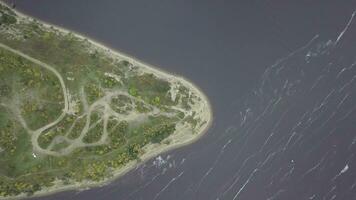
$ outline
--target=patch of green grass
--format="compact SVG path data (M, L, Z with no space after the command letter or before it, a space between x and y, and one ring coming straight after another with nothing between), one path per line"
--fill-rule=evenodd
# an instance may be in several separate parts
M86 40L78 37L72 33L63 33L53 28L46 27L36 21L24 20L16 20L15 13L0 3L0 28L5 31L0 31L0 43L54 68L62 77L66 88L67 98L63 94L62 86L53 72L26 59L19 54L0 48L0 184L0 196L14 196L24 192L30 195L44 187L50 187L55 179L63 180L66 185L74 181L82 181L86 180L99 181L112 175L112 171L138 158L143 153L143 147L150 143L160 143L175 131L176 124L184 120L192 124L196 123L192 118L185 118L184 112L178 112L172 105L188 110L192 101L188 88L181 86L174 102L170 95L171 83L153 74L140 72L139 67L126 60L118 59L108 56L107 51L96 48ZM39 147L45 150L58 153L57 157L50 154L35 152L31 142L32 130L25 130L21 122L21 116L30 129L35 130L46 125L52 125L46 129L42 131L38 139ZM102 137L104 129L103 121L104 117L110 116L107 127L109 135L105 143L95 146L85 146L85 144L95 143ZM79 144L72 152L64 155L58 154L63 150L67 148L72 144ZM90 113L90 129L85 133L86 118ZM62 140L47 150L55 138L66 138ZM122 82L110 77L106 73L117 75ZM69 109L65 110L65 102L68 98ZM67 111L64 117L59 119L63 111ZM78 140L83 132L82 142ZM110 94L116 94L110 98Z

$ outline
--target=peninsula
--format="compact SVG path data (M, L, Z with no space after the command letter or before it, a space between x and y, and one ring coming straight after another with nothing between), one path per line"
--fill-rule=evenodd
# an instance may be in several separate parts
M161 153L190 143L202 136L212 122L212 111L207 98L197 87L183 78L169 74L102 45L76 33L40 21L24 15L0 3L0 199L23 198L30 196L47 195L58 191L85 189L106 184L124 174L139 164Z

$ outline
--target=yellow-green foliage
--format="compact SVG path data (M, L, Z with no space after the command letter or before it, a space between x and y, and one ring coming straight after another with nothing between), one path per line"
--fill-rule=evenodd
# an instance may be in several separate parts
M80 38L72 33L63 33L52 27L48 28L36 21L24 20L16 20L16 14L0 4L0 29L14 31L0 31L0 44L7 46L28 56L21 56L5 48L0 47L0 171L0 197L7 196L15 196L21 193L32 194L42 188L52 186L54 180L61 180L65 184L70 184L77 181L100 181L112 175L112 171L134 160L138 160L143 152L143 147L150 143L159 143L174 132L177 123L184 120L189 123L195 123L191 118L187 118L183 112L174 109L173 105L185 109L189 108L190 101L187 88L180 88L175 101L171 101L170 90L172 85L168 81L150 73L144 73L127 60L117 59L108 56L108 52L95 47L85 39ZM28 57L38 60L54 68L61 76L66 87L65 93L58 77L51 71L44 67L39 65ZM43 151L37 151L30 138L38 128L41 133L37 139L39 146ZM107 137L104 142L99 145L87 145L100 141L107 130ZM59 154L72 145L79 145L67 154ZM42 130L40 129L52 123L56 124ZM68 102L68 108L64 107ZM106 75L110 73L113 77Z

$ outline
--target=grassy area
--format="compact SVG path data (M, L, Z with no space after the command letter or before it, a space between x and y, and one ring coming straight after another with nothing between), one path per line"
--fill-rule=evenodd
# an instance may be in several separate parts
M96 47L85 39L79 38L75 34L62 32L52 27L48 27L34 20L22 18L6 7L0 4L0 45L0 87L0 196L14 196L24 193L31 195L42 188L53 186L55 180L61 180L63 184L85 181L100 181L113 175L113 171L138 158L143 154L143 147L150 143L160 143L175 132L177 124L182 123L190 124L193 129L198 121L189 112L197 97L191 94L187 87L178 84L176 98L172 98L172 83L154 74L141 71L140 67L118 57L110 56L107 51Z

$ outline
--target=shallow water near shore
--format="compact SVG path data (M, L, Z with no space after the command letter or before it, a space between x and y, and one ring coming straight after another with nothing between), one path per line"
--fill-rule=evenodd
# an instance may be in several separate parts
M80 192L66 192L34 199L142 199L146 200L155 199L248 199L352 199L356 197L355 134L356 127L354 123L356 100L355 32L356 28L355 20L347 26L356 7L356 2L339 3L320 1L316 3L303 2L295 3L283 1L274 2L236 1L209 1L199 2L182 1L171 3L163 1L152 1L144 3L140 1L48 0L17 0L17 10L45 21L79 32L155 66L187 78L202 89L210 99L214 112L214 123L206 135L194 144L166 153L149 161L107 186Z

